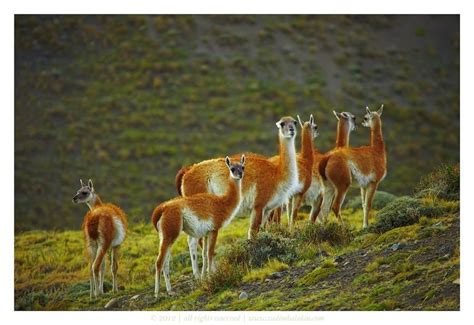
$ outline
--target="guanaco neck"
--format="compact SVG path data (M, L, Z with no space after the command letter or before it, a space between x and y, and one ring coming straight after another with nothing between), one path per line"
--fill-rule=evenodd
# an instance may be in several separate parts
M380 119L381 118L379 118L375 120L373 125L371 129L371 146L377 150L385 152L385 147L382 132L382 123Z
M92 210L97 207L103 205L103 203L101 199L98 194L94 193L93 192L92 199L86 203L88 206L90 210Z
M297 180L297 173L296 156L294 140L294 137L286 138L279 134L279 172L291 179Z
M241 185L242 179L235 179L231 177L230 177L229 181L229 185L228 189L224 195L225 198L225 202L226 206L232 207L236 208L239 204L240 206L241 198Z
M308 165L312 166L313 160L313 138L312 134L311 127L308 122L306 122L302 130L301 143L301 147L300 152L302 157L308 164Z
M345 119L340 118L338 121L337 125L336 144L336 148L347 147L349 146L349 142L350 130L348 123Z

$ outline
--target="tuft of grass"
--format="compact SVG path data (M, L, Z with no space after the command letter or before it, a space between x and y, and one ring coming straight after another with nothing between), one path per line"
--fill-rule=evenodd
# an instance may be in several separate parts
M288 269L289 267L288 265L279 261L275 259L273 259L269 261L261 268L254 269L244 276L243 281L246 282L258 281L262 281L266 278L273 273L283 271Z
M316 268L297 281L297 286L310 286L316 284L331 275L337 272L337 265L331 260L327 259L322 262L320 266Z
M330 222L328 223L317 224L309 223L305 224L300 230L299 228L295 238L298 243L306 244L310 243L315 244L319 244L324 242L328 242L329 244L334 246L347 245L354 237L350 229L340 225L339 223Z
M435 198L449 200L459 200L460 182L460 164L452 165L443 164L427 175L421 178L421 179L415 190L415 196L421 198L433 197Z

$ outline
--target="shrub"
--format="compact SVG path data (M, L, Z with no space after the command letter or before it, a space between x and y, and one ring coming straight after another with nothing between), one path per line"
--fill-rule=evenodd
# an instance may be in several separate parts
M443 165L439 167L431 173L421 178L419 183L415 190L415 197L421 198L432 197L448 200L459 200L460 182L460 164L454 165Z
M442 216L444 214L451 212L451 208L443 206L432 201L431 202L427 202L420 199L404 196L393 201L377 213L376 218L376 222L368 228L372 232L382 233L394 228L411 225L418 222L418 221L421 216L432 217Z
M259 232L254 240L248 241L248 252L250 256L249 263L251 267L260 267L266 263L271 259L276 259L287 264L291 264L297 258L294 244L292 239L286 238L267 232Z
M327 242L331 245L344 245L349 243L353 239L353 235L351 231L347 228L342 226L338 223L331 222L327 223L319 224L307 223L304 227L300 229L296 235L296 239L298 243L307 244L309 243L316 244Z
M382 191L377 191L374 196L374 198L372 204L372 208L376 210L379 210L383 208L388 204L393 201L398 197L390 193ZM349 208L353 210L361 209L362 207L362 201L360 196L355 196L357 197L354 197L346 203L345 208Z
M237 285L241 282L243 277L246 272L245 268L241 265L230 264L227 260L223 260L219 262L215 272L211 273L208 278L204 278L201 284L204 291L206 291L210 293L214 293Z

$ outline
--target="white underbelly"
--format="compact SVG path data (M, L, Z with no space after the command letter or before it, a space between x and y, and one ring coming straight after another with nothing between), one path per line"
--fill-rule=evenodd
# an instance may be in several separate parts
M183 221L183 231L189 235L196 238L200 238L205 236L214 229L214 225L211 219L201 219L191 210L187 208L182 209Z
M320 196L322 191L322 187L318 179L314 177L313 176L311 184L304 196L303 199L303 203L306 204L310 205Z
M349 165L353 179L357 182L352 182L351 186L354 187L363 187L363 188L367 187L369 183L373 182L375 179L375 173L371 172L368 174L361 172L357 165L352 162L349 162Z

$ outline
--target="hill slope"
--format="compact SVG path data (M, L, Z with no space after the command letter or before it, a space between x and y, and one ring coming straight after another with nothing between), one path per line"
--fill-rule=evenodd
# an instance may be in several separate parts
M150 212L156 203L174 196L174 175L181 166L209 158L244 151L272 155L277 151L275 122L283 115L314 115L322 133L315 144L323 150L331 149L334 139L336 121L331 113L332 109L351 111L361 119L366 104L374 108L384 102L384 135L387 143L389 172L380 189L398 194L408 194L420 176L441 162L459 161L459 16L32 16L16 15L15 20L15 230L42 229L78 229L83 211L70 203L80 178L92 178L103 197L122 206L133 221L147 220ZM354 145L367 144L370 132L360 127L351 140Z
M185 235L180 236L173 248L171 267L171 280L175 295L167 296L162 281L162 291L158 302L153 297L154 263L158 249L158 237L151 224L133 224L122 247L118 273L120 293L113 295L110 291L110 274L106 274L106 294L95 301L89 301L89 284L86 263L81 253L83 249L82 234L77 231L56 232L40 231L26 232L15 237L15 310L102 310L109 303L107 309L126 310L380 310L460 310L460 231L459 200L459 169L447 167L431 177L425 178L415 197L394 198L379 210L369 229L361 232L362 210L344 210L343 215L347 228L334 223L313 225L307 222L308 215L300 215L293 233L288 232L286 224L272 226L258 235L255 241L244 240L249 222L248 218L238 218L219 233L217 256L217 272L204 282L193 279ZM449 200L441 197L451 196Z

